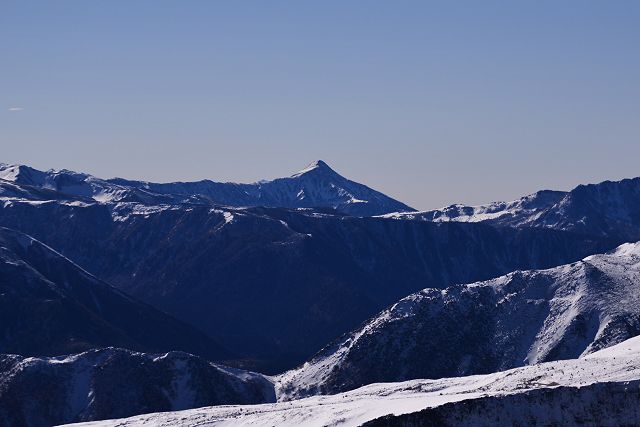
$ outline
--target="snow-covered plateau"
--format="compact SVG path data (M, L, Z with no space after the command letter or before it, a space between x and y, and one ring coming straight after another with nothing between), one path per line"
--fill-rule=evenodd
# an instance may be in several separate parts
M273 404L218 406L175 412L155 413L124 419L77 424L87 426L223 426L229 425L274 426L358 426L369 422L373 425L471 425L475 426L502 425L589 425L596 426L637 425L640 421L640 338L635 337L614 346L577 359L538 364L491 374L431 380L415 380L397 383L381 383L369 385L349 392L327 396L318 396Z

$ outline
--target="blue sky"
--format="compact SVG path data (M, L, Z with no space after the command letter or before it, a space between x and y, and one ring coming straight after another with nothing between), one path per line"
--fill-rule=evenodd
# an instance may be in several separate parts
M118 176L160 181L203 179L246 182L291 174L314 159L323 159L340 172L424 210L456 202L475 203L514 198L543 188L568 189L578 184L640 175L640 2L632 1L241 1L52 1L2 0L0 12L0 161L29 164L39 168L69 168L107 177Z

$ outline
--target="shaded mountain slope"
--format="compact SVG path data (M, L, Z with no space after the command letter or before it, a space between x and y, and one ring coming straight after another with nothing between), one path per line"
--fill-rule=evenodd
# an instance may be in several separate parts
M173 349L186 350L217 359L227 359L232 355L202 333L145 304L136 301L96 278L48 247L24 234L0 227L0 352L28 355L54 355L112 345L125 346L135 349L160 351Z

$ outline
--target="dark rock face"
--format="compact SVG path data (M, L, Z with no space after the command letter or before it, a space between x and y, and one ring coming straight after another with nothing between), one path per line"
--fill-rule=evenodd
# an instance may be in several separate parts
M65 423L131 416L149 412L170 411L222 404L253 404L276 401L272 383L262 375L216 365L186 353L172 352L165 354L147 354L112 348L106 348L64 357L36 359L13 355L0 355L0 426L14 426L43 427Z
M451 403L409 414L385 416L365 423L365 427L406 427L467 426L471 427L507 425L517 427L525 427L534 425L557 426L634 426L640 424L640 381L622 382L598 383L582 387L561 387L528 391L511 395L478 398Z
M61 255L29 236L4 228L0 228L0 352L28 355L56 355L110 345L126 346L134 349L156 351L177 349L195 352L216 359L230 358L230 353L222 348L201 332L145 304L136 301L91 275Z

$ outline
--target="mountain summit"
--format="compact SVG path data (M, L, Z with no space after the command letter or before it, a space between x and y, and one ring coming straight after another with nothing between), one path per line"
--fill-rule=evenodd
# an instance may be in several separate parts
M342 213L359 216L369 216L376 215L376 212L389 212L396 208L406 211L414 211L410 207L362 184L350 180L342 176L321 160L317 160L298 172L287 178L280 178L270 181L257 183L258 187L253 189L246 188L248 194L255 194L258 202L250 205L256 205L295 208L333 208Z
M312 173L319 174L317 173L339 175L325 162L321 160L316 160L301 170L291 176L293 178L302 176L306 174Z

